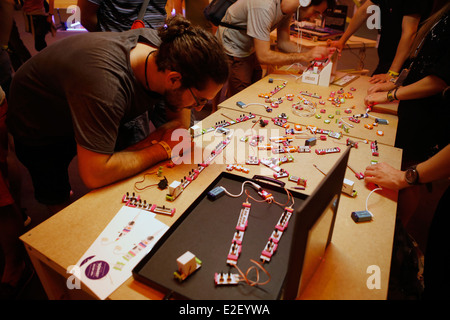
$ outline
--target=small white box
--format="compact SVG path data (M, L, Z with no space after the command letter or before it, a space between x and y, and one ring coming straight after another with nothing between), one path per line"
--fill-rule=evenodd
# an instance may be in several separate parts
M194 126L190 127L190 135L193 137L200 135L202 131L201 127L197 125L192 125Z
M181 192L181 182L179 181L173 181L169 186L169 194L176 198Z
M348 179L344 178L343 186L341 191L349 195L352 195L353 191L354 182Z
M189 275L197 269L197 265L195 257L196 256L189 251L187 251L181 256L177 259L178 270L181 274L185 275Z

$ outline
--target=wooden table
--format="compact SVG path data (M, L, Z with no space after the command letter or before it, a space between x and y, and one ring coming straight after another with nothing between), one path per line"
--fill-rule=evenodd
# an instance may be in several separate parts
M304 126L311 126L334 131L338 131L351 138L361 140L367 139L371 141L376 140L380 143L394 146L395 138L398 122L397 111L398 106L397 102L375 105L373 111L369 112L370 118L360 118L360 123L351 122L348 117L354 115L367 113L364 101L368 89L371 85L368 81L369 77L361 76L344 87L333 85L327 87L304 83L294 75L280 74L271 74L218 105L218 112L223 113L230 109L245 112L251 112L257 115L275 118L284 112L288 117L288 121L292 124L298 123ZM301 98L307 98L312 102L317 104L315 114L308 117L296 115L293 111L293 104L300 102ZM283 101L277 108L272 108L272 112L268 113L263 105L270 106L260 94L269 93L287 80L286 86L271 97L276 100L281 97ZM346 93L352 93L353 99L346 98L344 102L338 107L327 100L334 91L336 98L341 88ZM379 125L368 130L365 125L373 125L375 117L382 118L388 120L388 125ZM346 122L347 132L335 122L341 118ZM301 91L321 96L321 98L312 98L302 95ZM236 104L240 101L249 106L243 109ZM288 101L285 96L293 94L293 101ZM336 79L345 75L337 73ZM383 131L383 136L378 135L377 131ZM331 122L326 125L325 120L329 120ZM347 108L352 113L346 114ZM273 79L273 83L269 83L269 79ZM326 113L321 113L322 108ZM357 89L353 92L351 88ZM324 101L324 105L319 103ZM315 117L320 115L320 119ZM333 118L329 118L330 114Z
M397 202L397 193L386 190L374 192L370 197L369 208L374 215L374 221L356 224L350 217L352 211L365 209L366 199L371 189L361 180L356 179L352 170L347 170L345 177L355 182L356 198L342 194L331 244L327 250L325 258L300 299L386 299L387 293ZM92 298L92 294L84 284L80 290L68 290L65 279L72 276L65 271L77 262L121 208L123 195L134 190L134 184L142 179L145 172L156 171L159 165L131 178L91 192L82 198L25 234L21 238L50 299L83 299ZM159 216L159 220L170 226L226 167L226 161L234 162L234 155L225 152L224 164L215 164L208 166L192 184L173 202L166 202L165 198L166 190L149 189L140 193L143 198L151 198L154 203L165 204L176 208L175 217ZM311 153L295 154L295 161L282 166L290 173L308 180L305 194L310 194L325 176L312 166L317 165L325 174L332 166L340 154L315 155L315 148L336 147L336 142L329 140L318 142ZM108 299L163 299L163 294L131 278L110 295ZM362 171L374 158L371 154L369 145L362 144L356 149L352 149L348 163L355 170ZM247 121L229 127L234 133L232 141L225 151L241 150L245 143L239 140L241 135L256 132L258 125ZM380 161L387 161L396 168L400 167L402 150L386 145L380 145L380 155L376 159ZM196 165L192 164L182 164L172 168L164 168L164 175L169 181L178 180ZM214 135L219 135L211 132L195 138L196 144L193 155L216 144ZM380 288L369 289L366 283L371 275L370 266L377 266ZM207 129L224 118L219 111L203 120L200 124ZM250 178L255 174L268 173L260 166L245 166L250 169L250 173L234 172ZM279 127L270 124L257 132L261 134L269 133L278 134ZM226 108L227 117L237 118L243 112ZM303 139L296 139L292 145L303 145ZM286 181L286 187L291 188L295 186L294 182ZM248 153L255 152L248 149Z

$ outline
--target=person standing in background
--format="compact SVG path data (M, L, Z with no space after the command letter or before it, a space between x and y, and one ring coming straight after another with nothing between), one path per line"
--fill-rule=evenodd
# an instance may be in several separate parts
M78 5L80 9L81 17L81 24L89 31L113 31L118 32L130 29L133 23L137 18L143 4L144 0L113 0L109 1L99 0L78 0ZM149 0L146 12L142 20L147 28L157 29L163 25L167 17L166 8L167 0Z
M347 41L367 20L374 13L370 10L370 6L378 6L380 9L381 30L379 30L379 41L377 50L379 59L378 64L369 81L372 83L385 82L394 77L398 77L406 61L420 23L427 18L431 7L431 0L367 0L358 8L353 17L345 32L340 39L330 44L342 51Z
M53 23L52 17L53 17L54 0L50 0L47 2L44 0L23 0L23 5L22 9L25 15L26 21L26 31L32 33L34 37L35 47L36 51L40 51L48 46L45 39L46 35L50 32L54 35L56 28Z

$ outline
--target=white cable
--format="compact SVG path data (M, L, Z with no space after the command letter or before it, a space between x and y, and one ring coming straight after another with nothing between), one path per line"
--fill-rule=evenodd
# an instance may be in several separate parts
M382 190L382 188L376 188L372 190L369 194L366 199L366 211L370 213L371 214L372 214L368 209L368 202L369 198L373 192L380 190Z
M261 186L251 181L247 181L249 180L246 181L242 183L241 191L238 195L234 195L229 192L222 186L221 186L224 190L226 194L232 197L240 197L243 193L244 189L244 185L247 183L249 183L253 185L257 190L261 189Z
M269 107L267 105L260 103L248 103L250 104L246 104L243 108L245 108L251 105L257 105L262 106L267 110Z
M351 124L343 120L343 118L349 118L352 116L347 116L349 117L341 117L339 120L346 124L352 128L354 128L354 125Z

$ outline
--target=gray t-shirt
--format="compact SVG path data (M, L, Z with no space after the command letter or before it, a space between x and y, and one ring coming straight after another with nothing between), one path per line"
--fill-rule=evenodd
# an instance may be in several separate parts
M217 32L217 37L223 44L228 54L235 57L243 58L251 55L254 51L253 39L255 38L264 41L270 41L270 35L271 31L275 30L281 22L292 18L291 14L286 15L281 11L280 4L281 0L239 0L229 7L222 21L232 25L246 28L246 31L237 30L220 26Z
M160 40L155 30L143 28L119 33L113 32L97 32L71 36L53 44L26 62L15 74L11 88L7 121L8 127L13 136L24 144L37 146L47 144L74 136L77 143L88 150L111 155L116 149L116 145L120 137L121 126L150 109L162 96L148 92L136 79L130 65L130 52L139 41L156 47L160 46Z

